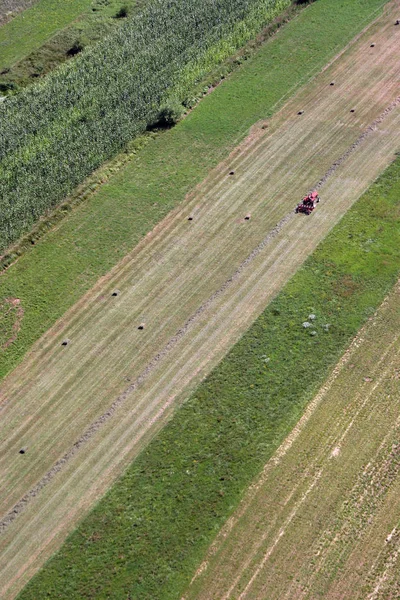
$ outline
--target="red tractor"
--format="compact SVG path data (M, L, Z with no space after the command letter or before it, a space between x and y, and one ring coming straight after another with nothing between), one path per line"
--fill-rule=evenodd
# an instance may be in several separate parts
M320 202L320 198L317 191L315 190L306 196L305 196L302 201L296 208L296 213L303 213L309 216L314 209L315 209L316 205Z

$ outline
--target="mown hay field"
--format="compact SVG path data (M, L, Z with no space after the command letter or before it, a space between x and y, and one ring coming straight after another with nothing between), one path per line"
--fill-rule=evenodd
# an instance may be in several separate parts
M28 585L20 598L35 599L45 594L77 599L108 595L122 599L129 595L147 599L180 597L201 564L208 547L220 527L236 506L245 490L301 416L304 408L314 395L360 326L368 319L399 276L400 245L398 222L399 208L400 164L397 160L345 216L239 342L131 465L123 476L83 522L55 556ZM301 326L312 312L317 316L311 331ZM313 356L313 369L304 369L304 356Z
M339 49L372 19L382 5L381 0L366 0L361 7L348 0L338 11L336 0L319 0L304 11L261 48L251 60L247 60L236 73L205 98L197 108L172 130L141 140L139 145L93 176L84 192L85 202L39 241L34 234L24 255L1 278L2 301L8 298L19 298L25 311L17 339L2 352L0 370L2 377L18 363L27 350L51 325L125 255L173 208L183 201L186 194L210 172L247 134L250 127L258 120L271 116L301 82L309 81ZM8 338L6 332L0 343L6 343ZM123 169L120 165L127 159L128 163Z
M196 384L226 352L381 170L391 161L398 142L399 103L396 93L398 35L389 10L319 77L284 107L265 129L261 127L191 196L183 208L174 212L107 277L103 280L41 341L20 368L6 380L2 391L4 400L7 476L3 512L11 511L2 523L13 541L4 554L11 586L17 581L34 544L34 557L40 560L58 543L84 511L105 489L171 411L176 401ZM313 179L319 186L325 202L309 220L293 214L293 199ZM21 443L30 447L24 469L16 459ZM63 338L72 340L65 349L60 345ZM67 487L72 491L66 496L59 493ZM356 113L349 112L357 97ZM305 108L304 114L297 115L299 105ZM112 291L118 288L120 294L113 298ZM385 70L379 67L379 60L385 63ZM372 34L376 46L371 49ZM384 86L386 94L377 93Z
M185 600L271 599L342 598L378 600L399 597L399 539L400 481L398 475L400 456L399 432L400 330L400 287L398 283L378 311L356 337L313 400L291 434L265 466L261 476L253 483L248 494L216 538L184 596ZM304 368L312 368L312 356L304 364Z

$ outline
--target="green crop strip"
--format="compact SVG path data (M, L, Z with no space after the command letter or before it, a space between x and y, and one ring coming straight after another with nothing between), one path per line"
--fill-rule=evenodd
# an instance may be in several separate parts
M0 378L15 367L27 350L71 305L121 258L170 210L184 199L186 193L204 178L210 169L218 164L246 134L250 126L259 119L268 117L295 86L306 81L372 18L382 4L381 0L349 1L342 3L339 11L336 0L320 0L307 8L284 28L210 95L206 97L192 113L172 130L150 137L147 146L135 149L136 158L94 195L21 257L16 264L0 276L0 303L7 298L20 298L24 313L17 339L4 350L0 350Z
M96 598L166 600L180 598L214 535L238 503L243 492L299 418L304 408L359 328L377 307L398 277L400 260L399 200L400 186L400 161L396 161L347 214L241 340L140 456L55 556L31 582L19 598L25 600L48 597L73 599ZM301 326L311 312L317 316L310 329Z
M209 67L210 50L216 47L215 60L222 59L253 36L284 8L290 4L291 0L179 0L152 0L146 8L93 47L51 74L40 83L6 100L0 110L0 125L2 132L0 140L0 208L2 215L0 226L0 249L4 249L51 207L56 204L99 165L114 155L156 118L161 104L176 94L180 101L193 84L188 67L195 64L197 76L203 75ZM220 42L225 39L230 42L223 47Z

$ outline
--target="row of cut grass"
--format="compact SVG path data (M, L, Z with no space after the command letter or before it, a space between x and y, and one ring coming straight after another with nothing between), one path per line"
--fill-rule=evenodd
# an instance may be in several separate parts
M139 457L67 541L60 551L28 585L18 598L27 600L43 597L76 599L95 598L166 600L180 598L215 533L237 505L243 492L296 422L304 408L359 328L379 305L400 274L400 231L398 227L400 212L400 161L398 159L346 215L240 341ZM312 331L301 326L311 312L317 316Z
M140 240L166 213L183 200L185 194L241 140L254 122L273 113L278 103L298 85L308 79L372 17L382 4L382 0L367 0L357 3L351 1L343 2L339 11L336 0L318 0L282 29L233 75L204 100L189 116L174 129L151 137L147 146L137 152L136 158L87 202L83 204L34 246L7 271L0 276L0 302L5 298L19 298L25 312L17 340L1 353L0 378L16 365L30 346L88 289Z

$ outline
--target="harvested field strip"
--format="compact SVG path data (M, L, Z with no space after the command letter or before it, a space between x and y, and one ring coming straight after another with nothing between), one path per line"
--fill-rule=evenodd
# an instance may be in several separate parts
M79 599L108 594L116 598L177 598L186 586L216 530L239 500L241 493L295 422L305 404L351 337L387 290L399 268L398 196L400 184L400 166L397 162L347 215L240 342L129 469L126 474L72 536L62 550L32 582L20 598L27 599L50 595ZM70 466L61 474L63 486L54 499L49 486L42 491L42 508L31 525L34 533L45 527L48 511L61 523L63 513L59 504L70 489L81 486L82 468L86 468L83 458L76 474ZM116 451L129 447L133 414L125 404L121 436L125 436ZM300 326L310 311L317 314L314 337ZM31 535L27 554L36 562L40 551ZM209 356L200 355L193 368L201 371ZM313 356L313 370L304 371L304 356ZM164 409L176 400L172 384ZM169 385L173 364L163 375L164 384ZM93 465L108 458L99 453L93 455ZM60 531L48 529L54 544ZM15 552L20 550L18 536L11 543ZM94 473L92 482L94 493L99 482ZM113 448L114 440L108 436L108 450ZM25 511L10 529L27 516ZM330 323L329 332L324 331L323 323ZM73 518L74 501L71 497L70 510Z
M391 572L398 559L398 533L400 502L400 481L398 475L400 460L399 432L400 428L398 387L400 367L400 286L398 284L373 318L362 331L345 356L328 385L324 387L295 437L267 463L261 478L252 487L251 492L220 533L184 597L214 599L298 599L314 597L359 599L397 597L398 585Z
M334 129L331 139L317 116L325 105L326 77L336 73L336 65L312 86L316 104L305 119L291 128L281 122L286 110L291 114L299 101L297 97L271 122L270 133L252 139L236 156L238 179L226 194L222 182L227 180L225 166L211 175L215 193L202 194L201 187L184 208L175 212L82 301L37 346L30 358L5 381L3 390L6 487L1 510L20 512L14 524L11 515L5 517L4 526L12 522L3 539L11 544L3 555L10 587L16 582L14 573L27 563L24 553L29 551L29 538L34 527L36 552L48 551L56 533L59 540L92 500L99 495L172 410L175 402L215 365L366 187L390 161L398 141L399 110L385 111L392 103L395 86L387 85L388 97L377 97L364 95L370 115L374 104L376 118L385 113L386 117L339 166L323 186L324 204L310 220L299 218L288 221L261 251L252 252L281 214L288 214L299 188L307 186L307 162L315 149L304 149L303 140L311 136L317 145L320 134L330 140L331 164L343 149L344 142ZM340 60L354 63L354 94L365 87L365 62L376 58L368 55L361 61L355 60L369 39L367 35ZM373 38L381 41L388 75L395 76L390 67L396 42L384 22L380 36L377 30ZM341 132L348 145L358 138L359 127L344 125ZM23 465L15 460L22 439L28 440L29 458ZM117 404L118 421L109 417L110 400L126 389ZM73 492L61 501L58 490L79 476L79 482L70 485ZM292 155L293 171L286 180L278 170L286 171L288 147ZM313 168L322 178L329 153ZM247 224L243 220L244 208L260 216ZM78 431L83 431L78 452L69 450L76 441ZM67 451L61 472L54 458ZM187 217L197 207L200 214L188 224ZM32 485L25 502L13 507ZM59 345L65 337L72 341L65 349ZM138 323L146 322L145 332L138 333ZM252 167L244 170L248 156L252 155ZM121 294L113 299L110 292L117 287ZM278 209L273 205L276 196L282 199ZM138 383L126 386L126 377ZM259 179L264 178L264 190L260 190ZM140 383L140 395L134 393ZM280 156L274 149L281 146ZM360 115L365 107L360 102Z

